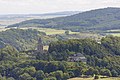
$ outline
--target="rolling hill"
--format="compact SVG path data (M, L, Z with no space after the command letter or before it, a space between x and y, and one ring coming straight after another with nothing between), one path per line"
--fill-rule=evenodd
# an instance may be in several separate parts
M11 25L8 26L8 28L13 27L38 27L49 28L64 29L75 31L102 31L114 29L119 29L120 27L120 8L115 8L110 7L106 8L99 9L88 11L73 15L65 17L54 18L48 19L34 19L25 21Z
M15 29L11 29L9 30L5 30L7 31L0 32L0 48L4 48L6 45L10 45L16 48L17 50L22 51L23 50L34 49L36 45L38 37L42 35L45 35L45 33L39 32L35 30L29 30L31 29L27 30Z
M5 27L9 25L21 22L26 20L35 19L45 19L59 17L68 16L79 13L81 11L66 11L62 12L59 12L51 13L37 14L0 14L0 25L1 23L0 27Z

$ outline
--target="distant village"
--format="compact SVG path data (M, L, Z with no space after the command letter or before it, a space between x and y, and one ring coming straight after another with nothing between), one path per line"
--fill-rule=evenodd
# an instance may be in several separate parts
M33 51L29 51L27 55L23 54L22 56L25 56L30 58L31 59L36 59L36 58L35 55L36 57L36 52L41 54L45 53L43 54L47 54L48 50L44 49L44 45L43 45L41 37L40 39L39 37L37 46L36 50ZM67 61L72 62L81 62L86 63L87 62L87 58L81 53L77 53L73 55L68 57ZM30 52L30 53L29 54L29 52Z

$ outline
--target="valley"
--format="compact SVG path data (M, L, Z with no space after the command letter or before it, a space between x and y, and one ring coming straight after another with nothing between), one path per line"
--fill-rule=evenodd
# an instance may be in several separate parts
M120 8L114 8L108 7L110 8L105 8L87 11L83 12L73 11L51 13L47 14L37 14L21 15L19 14L0 16L0 52L0 80L95 80L120 80L120 25L119 27L120 21L119 17L120 9Z
M67 16L79 13L81 11L66 11L64 12L57 12L53 13L39 14L1 14L0 17L0 27L7 27L9 25L17 23L28 20L35 19L45 19L59 17Z
M119 23L120 25L119 21L120 23L119 16L120 10L119 8L115 8L110 7L106 8L105 8L93 10L84 12L77 14L76 14L69 16L55 18L47 19L36 19L28 20L18 23L7 26L8 28L11 27L34 27L32 26L36 27L49 28L58 29L62 29L74 31L78 32L81 31L91 31L96 32L109 30L114 29L118 29L120 28Z

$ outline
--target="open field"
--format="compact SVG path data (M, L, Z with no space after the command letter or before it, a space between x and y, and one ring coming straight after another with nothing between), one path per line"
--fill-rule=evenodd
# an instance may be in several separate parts
M15 24L26 20L37 19L45 19L59 17L66 16L68 15L45 15L41 14L43 15L37 14L36 15L30 14L26 15L28 14L9 14L11 15L7 14L9 15L0 15L0 24L5 25L2 27L7 27L9 25Z
M65 33L66 30L61 30L48 28L38 28L34 27L30 28L31 27L27 28L19 28L22 29L35 29L39 31L47 33L45 34L47 35L51 35L62 34L62 36L65 40L66 38L69 39L77 39L88 38L97 39L102 37L98 34L94 33L90 33L86 32L87 33L83 32L84 33L79 32L75 32L69 31L69 34L71 34L66 36Z
M51 35L60 34L64 34L66 30L61 30L48 28L41 28L31 27L33 28L30 27L28 28L19 28L22 29L37 29L39 31L47 33L45 34L47 35ZM69 31L69 34L78 34L80 32L75 32Z
M107 33L107 35L111 35L115 36L120 37L120 33Z
M0 28L0 32L3 31L5 31L9 29L10 28Z
M111 35L120 37L120 29L117 29L113 30L108 30L107 33L108 31L108 35Z
M60 34L64 34L66 30L60 30L48 28L37 28L31 27L33 28L19 28L22 29L37 29L39 31L47 33L45 34L47 35L51 35ZM0 32L3 31L10 29L11 28L0 28ZM69 31L69 34L78 34L80 32L75 32Z
M67 79L70 80L94 80L94 78L70 78L72 79ZM109 78L97 79L98 80L120 80L120 78L111 78L113 77Z
M98 38L96 39L100 38L100 35L92 33L85 33L75 32L69 31L69 34L71 35L65 35L65 31L67 30L60 30L48 28L39 28L33 27L30 27L26 28L18 28L21 29L25 30L28 29L35 29L39 31L47 33L45 34L48 35L52 35L61 34L64 39L74 39L87 38L91 38L95 39ZM11 28L0 28L0 31L4 31L9 29ZM47 36L46 39L48 39ZM49 38L49 40L50 40L50 39Z
M115 32L120 31L120 29L116 29L112 30L107 30L107 32Z
M120 33L114 33L111 35L120 37Z
M42 32L45 32L47 34L45 35L49 35L60 34L64 34L65 32L65 30L59 30L47 28L39 28L38 30Z

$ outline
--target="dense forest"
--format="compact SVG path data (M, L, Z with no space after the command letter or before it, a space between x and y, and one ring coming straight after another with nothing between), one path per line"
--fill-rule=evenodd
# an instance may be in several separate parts
M96 42L93 40L88 39L72 40L64 41L60 41L53 43L50 44L49 51L54 57L52 57L56 60L66 60L68 56L69 56L75 53L79 52L83 54L87 57L87 64L94 67L105 68L109 69L110 71L114 70L117 71L118 74L120 74L120 62L119 64L120 60L120 38L118 37L108 36L110 37L106 37L101 40L101 44Z
M104 31L114 29L119 29L120 27L120 8L113 8L110 7L106 8L100 9L88 11L73 15L65 17L56 18L46 19L34 19L25 21L11 25L7 26L10 27L34 27L32 26L36 27L51 28L61 29L65 29L75 31Z
M54 37L47 36L44 32L41 32L37 30L33 29L21 30L23 29L8 29L8 30L1 32L0 33L0 48L6 47L4 46L6 45L10 45L14 47L18 50L20 51L31 50L35 50L36 47L38 42L38 38L41 37L42 37L43 41L44 44L47 45L52 41L56 41L58 40Z
M34 51L24 51L20 52L14 47L10 45L6 45L5 47L0 49L0 80L66 80L70 78L82 76L81 77L87 76L86 77L90 76L99 75L101 75L111 77L118 77L120 74L120 37L107 36L107 37L102 38L101 43L99 43L91 39L76 39L61 41L63 40L59 41L50 43L48 52L47 53L43 53ZM87 61L86 63L78 62L70 62L67 60L69 56L76 54L76 53L80 53L84 55L87 59ZM35 55L31 57L35 57L34 59L30 58L30 55L28 54L33 54Z
M9 44L13 46L17 49L19 50L23 50L32 49L30 50L34 49L36 44L37 44L37 40L40 35L41 35L41 36L46 34L35 30L28 29L28 30L15 29L11 29L6 31L0 32L0 42L4 44L2 45L1 46L1 47L5 45L8 45Z
M8 30L1 32L0 33L0 48L6 47L4 46L6 45L10 45L14 47L19 51L35 50L37 46L39 36L40 37L42 37L42 41L45 46L47 45L48 46L50 42L52 42L60 40L65 40L72 39L81 38L79 39L84 38L91 38L97 40L100 38L101 38L101 36L97 34L91 33L87 34L89 33L70 34L66 34L66 33L61 34L49 35L45 35L47 34L36 29L8 29Z

